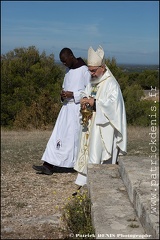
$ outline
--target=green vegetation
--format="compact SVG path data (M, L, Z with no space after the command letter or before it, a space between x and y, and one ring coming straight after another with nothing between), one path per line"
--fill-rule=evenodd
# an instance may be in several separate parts
M10 128L21 128L25 129L36 128L36 129L45 128L49 125L53 125L55 122L61 106L60 95L61 88L65 72L63 67L55 63L54 56L52 53L48 57L45 52L39 53L35 46L31 46L27 48L17 48L1 56L1 125ZM150 117L153 106L153 101L141 100L144 95L144 90L155 88L158 90L159 86L158 75L158 70L145 70L141 72L125 72L123 68L118 67L115 58L110 59L106 59L106 63L119 83L123 94L126 107L127 117L127 121L129 125L149 126L151 121ZM154 103L156 110L156 124L159 125L159 121L158 102Z
M63 219L67 226L68 230L68 232L71 232L70 237L72 233L73 235L71 236L76 236L76 238L81 239L83 239L84 238L80 236L86 235L85 239L86 238L94 238L94 230L92 225L91 214L91 204L90 199L88 196L87 191L82 193L78 192L78 194L70 199L69 197L68 201L69 200L64 207L63 212Z
M38 50L32 46L28 48L23 48L15 49L5 55L2 55L1 60L1 103L2 101L1 110L2 113L1 118L1 122L2 126L14 126L22 128L26 128L30 125L36 128L40 128L47 125L47 124L55 122L55 120L60 108L60 98L59 94L64 74L63 69L55 64L54 55L46 56L45 52L39 54Z

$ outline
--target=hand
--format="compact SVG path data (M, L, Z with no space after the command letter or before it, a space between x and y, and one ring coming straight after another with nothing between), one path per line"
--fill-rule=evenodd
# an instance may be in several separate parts
M68 99L69 98L74 98L73 92L69 91L66 91L65 93Z
M73 92L70 91L66 91L62 90L60 95L62 95L60 96L64 99L69 98L73 98Z
M85 98L87 97L84 98L80 100L81 108L84 109L86 108L86 105L87 103L90 104L91 107L93 107L94 103L94 98L93 97Z

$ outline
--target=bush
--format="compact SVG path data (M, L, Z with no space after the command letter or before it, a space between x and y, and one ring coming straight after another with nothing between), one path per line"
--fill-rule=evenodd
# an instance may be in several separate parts
M1 56L1 126L12 128L13 126L17 128L42 128L55 123L61 106L60 97L59 96L65 72L65 68L55 63L53 54L51 54L48 57L44 51L41 55L34 45L27 48L17 48ZM119 83L122 91L126 108L127 120L128 124L134 125L147 126L149 125L151 120L149 116L151 106L154 103L141 101L143 94L143 89L148 89L150 86L159 87L158 71L150 70L146 70L141 73L124 73L121 68L118 67L115 58L109 59L109 58L105 60L105 62ZM157 125L159 122L159 113L157 109L156 114Z
M70 201L64 206L63 215L63 219L66 223L69 232L70 232L75 236L77 235L75 234L86 235L85 239L86 238L94 238L94 230L92 225L91 214L91 204L90 199L87 194L87 190L85 193L82 193L78 192L78 194L70 199L67 199Z
M156 103L152 101L142 100L140 103L140 108L141 110L139 115L135 120L132 125L139 126L144 126L144 127L152 125L159 126L159 102L156 102Z
M141 116L142 112L141 101L140 103L141 98L143 95L143 91L139 85L134 85L126 87L124 91L123 90L123 95L125 103L127 119L127 122L130 124L134 124L136 119L140 116Z
M16 128L28 129L32 128L41 129L41 128L46 129L47 125L51 124L52 123L54 125L56 121L58 113L59 113L61 107L60 100L58 104L50 95L48 91L43 91L42 93L36 101L32 101L31 106L24 106L24 108L18 113L17 114L13 126Z
M39 55L39 51L33 46L27 48L23 48L15 49L6 54L1 56L1 95L2 93L1 102L1 124L4 126L18 126L22 128L25 128L27 124L31 124L37 127L39 123L44 121L44 125L51 122L57 116L57 109L60 109L55 105L60 104L60 98L59 94L61 89L61 85L64 77L64 72L60 66L55 63L53 54L46 56L45 52ZM51 103L47 102L47 98L50 100L51 97L52 99ZM47 93L48 94L44 100L44 95ZM56 109L52 112L53 107ZM46 112L51 109L50 113ZM33 124L31 121L34 120Z

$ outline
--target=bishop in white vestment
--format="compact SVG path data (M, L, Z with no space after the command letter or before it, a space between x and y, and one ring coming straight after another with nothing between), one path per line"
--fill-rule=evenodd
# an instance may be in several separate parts
M88 102L93 108L93 105L95 109L89 122L88 126L83 128L81 135L81 141L79 147L78 159L75 164L74 168L78 173L78 175L75 184L82 186L87 183L87 168L88 164L100 164L107 163L116 164L118 161L118 155L122 155L126 154L127 150L126 146L127 144L127 131L126 114L124 102L120 87L117 81L109 69L104 62L104 51L100 45L96 52L91 46L88 51L88 66L92 76L90 84L86 87L85 91L81 92L81 106L85 107Z

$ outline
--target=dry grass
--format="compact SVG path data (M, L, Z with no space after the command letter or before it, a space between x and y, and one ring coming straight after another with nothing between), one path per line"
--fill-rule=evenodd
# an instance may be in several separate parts
M52 130L40 131L8 131L2 130L1 133L1 209L2 216L1 225L1 239L63 239L68 235L61 220L61 210L67 200L75 190L75 186L74 182L76 178L77 173L56 173L51 176L37 174L32 168L32 164L42 165L40 160ZM148 156L150 153L149 143L150 139L149 133L151 128L128 127L128 155L133 155Z
M151 141L151 136L148 134L151 133L151 127L138 127L129 126L128 129L128 147L127 145L128 150L126 151L128 151L127 155L145 156L147 157L148 156L151 154L151 148L149 144ZM157 151L160 149L159 148L159 128L158 126L156 133L156 141ZM158 155L158 151L157 153L157 157Z
M30 132L22 131L17 132L13 131L2 131L1 136L2 137L1 152L2 157L1 164L1 191L2 189L1 198L1 210L2 214L1 227L1 239L64 239L67 234L66 230L64 229L60 218L61 216L61 210L68 198L75 190L75 186L74 182L76 178L76 173L56 173L51 176L37 174L32 168L33 164L41 165L40 159L44 150L51 133L51 131L34 131Z

